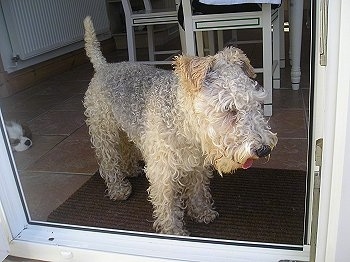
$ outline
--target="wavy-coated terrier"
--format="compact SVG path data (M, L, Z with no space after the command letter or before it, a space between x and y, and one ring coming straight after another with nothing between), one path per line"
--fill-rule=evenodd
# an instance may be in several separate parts
M107 63L100 50L91 19L87 17L84 22L85 30L85 48L95 70L95 74L89 85L84 102L89 130L99 163L100 174L105 180L110 198L117 200L127 199L131 192L131 185L127 178L138 173L138 162L141 158L146 163L145 172L150 184L148 191L150 200L154 208L154 227L157 232L178 235L188 235L187 231L184 227L184 217L185 213L198 222L210 223L219 215L214 209L208 183L212 175L213 167L221 174L227 174L239 168L249 168L256 159L269 156L277 141L277 136L272 132L262 112L261 104L266 94L263 88L254 80L255 74L246 55L240 49L229 47L213 56L202 57L178 56L174 62L174 71L158 69L154 67L132 62Z

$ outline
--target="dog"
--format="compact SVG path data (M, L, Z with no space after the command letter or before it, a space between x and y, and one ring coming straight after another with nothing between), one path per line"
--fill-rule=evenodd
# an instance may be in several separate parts
M29 149L32 145L32 134L28 126L15 121L5 121L5 125L6 129L9 139L12 151L20 152Z
M96 37L91 18L87 17L84 21L85 33L85 50L94 68L95 73L85 94L83 103L85 108L86 121L99 164L99 171L106 184L109 197L114 200L126 200L133 189L127 177L136 174L139 160L143 160L145 164L144 170L150 185L147 191L150 200L153 205L154 227L155 231L162 234L183 235L189 234L184 224L184 218L186 214L197 222L210 223L219 215L214 209L213 200L208 187L215 168L220 175L233 173L238 168L249 168L256 159L268 157L277 143L277 135L272 132L262 112L262 102L266 95L264 89L254 80L255 74L249 60L242 50L232 47L227 48L213 56L201 57L182 55L177 56L174 61L174 70L166 70L134 62L107 63L101 52L99 43Z

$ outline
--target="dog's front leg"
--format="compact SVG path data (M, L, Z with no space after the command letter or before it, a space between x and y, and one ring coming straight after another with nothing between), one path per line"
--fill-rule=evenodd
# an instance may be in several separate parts
M213 202L209 187L209 180L212 176L212 172L204 168L198 168L192 172L190 172L186 180L187 191L186 189L187 211L189 216L197 222L210 223L219 215L217 211L214 210L213 206Z
M153 215L155 219L153 226L157 232L165 234L180 235L188 235L189 233L184 228L184 202L181 195L182 190L177 177L178 172L170 167L163 164L157 164L147 163L146 174L150 182L150 186L148 190L149 198L153 205L154 210Z

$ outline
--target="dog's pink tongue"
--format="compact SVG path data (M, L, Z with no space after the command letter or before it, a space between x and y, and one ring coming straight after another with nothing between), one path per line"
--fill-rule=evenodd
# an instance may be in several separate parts
M253 163L253 159L247 159L247 160L242 166L243 169L247 169L251 167Z

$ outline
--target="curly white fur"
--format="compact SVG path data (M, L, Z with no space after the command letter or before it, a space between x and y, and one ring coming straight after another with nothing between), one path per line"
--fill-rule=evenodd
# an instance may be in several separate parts
M126 177L137 173L137 164L140 159L144 159L146 175L150 183L148 194L154 208L154 228L161 233L183 235L189 234L184 227L184 219L185 212L196 221L207 223L213 221L218 214L213 208L213 202L209 189L209 181L212 176L212 166L221 174L229 173L239 168L248 168L253 160L266 155L275 147L277 140L276 134L272 133L261 112L261 102L266 94L253 79L255 75L247 57L238 48L228 48L215 55L202 58L185 56L178 56L174 62L175 72L159 69L141 64L125 62L108 64L102 56L90 18L86 18L84 24L86 31L86 52L94 66L96 72L85 95L84 103L91 140L99 161L101 176L105 179L109 196L113 199L125 199L131 194L131 185ZM261 152L261 148L269 149Z

